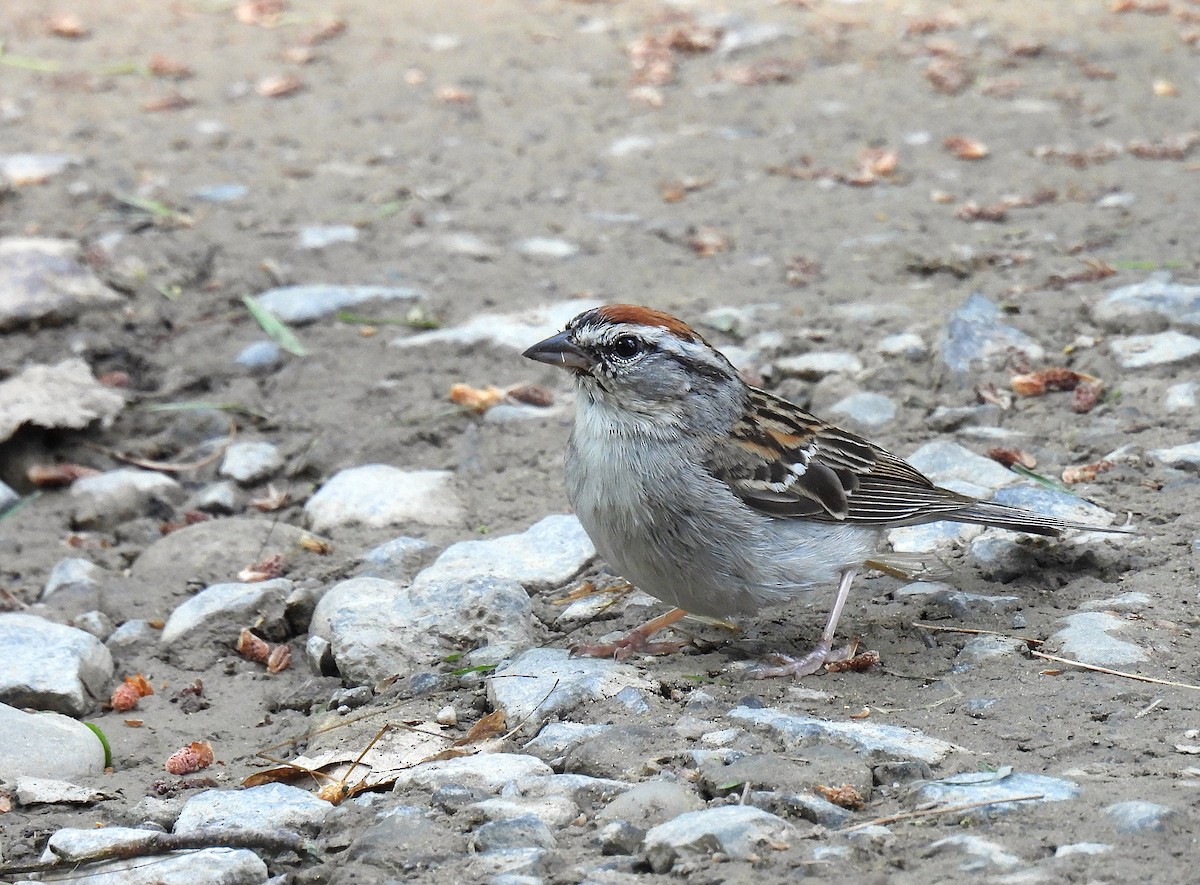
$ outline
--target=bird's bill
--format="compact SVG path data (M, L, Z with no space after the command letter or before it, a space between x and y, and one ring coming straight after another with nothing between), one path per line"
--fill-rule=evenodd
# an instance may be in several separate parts
M532 360L567 369L587 371L594 365L591 357L569 340L569 332L563 331L536 344L524 351L523 356Z

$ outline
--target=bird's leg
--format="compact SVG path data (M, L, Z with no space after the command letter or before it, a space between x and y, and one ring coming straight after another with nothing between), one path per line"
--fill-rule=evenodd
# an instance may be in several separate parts
M614 641L606 643L582 643L572 648L572 653L578 656L601 657L614 657L620 660L639 653L653 655L669 654L676 652L690 644L690 640L672 641L649 641L651 635L675 623L688 614L683 608L675 608L647 622Z
M791 676L805 676L816 672L828 662L846 660L852 656L852 650L850 646L834 650L833 643L838 622L847 599L856 570L852 568L843 572L838 588L837 595L821 638L815 647L806 655L796 658L781 654L772 656L773 666L760 665L752 669L749 674L754 678L765 678Z

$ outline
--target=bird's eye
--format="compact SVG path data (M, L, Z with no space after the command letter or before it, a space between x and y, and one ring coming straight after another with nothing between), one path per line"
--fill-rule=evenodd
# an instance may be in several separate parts
M630 359L638 355L643 350L643 343L636 337L627 335L619 338L613 343L612 349L614 354L623 359Z

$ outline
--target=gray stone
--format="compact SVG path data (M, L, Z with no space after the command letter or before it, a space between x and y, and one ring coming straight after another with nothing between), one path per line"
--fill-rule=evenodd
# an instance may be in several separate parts
M415 578L417 583L462 580L473 576L490 575L505 580L518 582L532 593L563 586L582 571L595 558L595 548L575 515L552 515L544 518L522 533L481 540L462 541L450 546L425 570Z
M986 578L996 581L1009 581L1034 569L1035 560L1029 547L1019 542L1018 536L1008 532L986 532L970 541L969 549L972 556ZM1016 597L1005 597L1010 600ZM983 599L989 597L977 597Z
M976 663L995 658L1004 658L1018 656L1028 647L1026 643L1018 638L998 636L981 636L972 639L965 644L957 657L965 661Z
M9 237L0 239L0 332L34 323L51 324L66 322L88 311L101 308L114 308L123 302L121 296L107 286L87 267L79 261L79 245L74 241L50 239Z
M942 361L956 376L968 376L978 364L987 364L1007 358L1012 349L1024 352L1034 363L1042 360L1046 351L1034 339L1003 321L1004 314L998 307L979 292L970 295L961 308L950 317L940 342L940 354Z
M1081 604L1080 608L1086 611L1104 611L1137 614L1155 606L1154 601L1148 594L1136 591L1129 591L1110 598L1089 600Z
M887 534L888 541L894 551L900 553L927 553L943 551L964 545L983 532L983 527L976 525L939 521L922 525L904 526L890 530Z
M204 850L177 853L154 857L152 864L142 857L87 867L87 885L262 885L268 881L269 874L266 865L253 851L246 849L210 848ZM119 828L110 827L95 832L106 833Z
M969 406L950 407L938 406L926 419L927 425L934 430L943 431L953 431L966 425L996 427L1003 413L999 406L988 403Z
M235 358L235 363L255 373L264 374L271 372L281 366L285 358L283 349L276 342L269 340L261 340L250 343L241 350Z
M606 659L571 657L566 649L534 648L496 669L487 679L488 702L493 708L503 709L509 722L530 721L534 729L547 718L562 715L577 707L612 697L626 687L654 690L654 684L648 681L633 667Z
M80 158L73 155L54 153L13 153L0 155L0 173L11 185L19 187L34 184L40 184L60 174L71 167L79 165Z
M180 590L189 585L205 585L229 582L247 565L257 562L269 553L291 554L310 533L299 527L271 519L252 517L235 517L200 522L174 531L151 544L135 561L131 569L133 577Z
M1200 441L1171 447L1152 450L1149 454L1157 460L1162 463L1175 468L1192 472L1200 472Z
M245 495L236 483L227 480L209 484L193 495L185 504L185 509L192 509L214 514L223 515L237 513L244 508Z
M418 538L403 536L388 541L365 553L358 569L358 575L364 577L372 577L399 582L411 581L419 571L429 565L437 553L437 548L428 542Z
M898 726L858 721L835 722L807 716L795 715L768 708L752 708L741 706L730 711L729 717L739 722L754 725L774 736L790 748L818 743L827 743L852 749L871 758L880 760L890 758L913 759L933 764L941 761L957 748L953 744L925 735L916 730Z
M998 814L1018 810L1029 802L1055 802L1076 799L1080 794L1080 788L1073 781L1043 775L1013 772L1008 768L992 772L975 772L962 774L924 784L913 792L913 801L949 805L989 802L977 812L971 812L971 816ZM1040 795L1042 799L1013 802L1017 797Z
M93 731L75 719L56 713L28 713L0 703L0 782L13 782L22 776L54 778L72 781L100 774L105 766L104 748Z
M114 651L124 651L130 649L140 649L156 644L160 636L160 631L151 626L148 621L141 619L134 619L117 626L106 640L106 646Z
M24 776L17 778L15 793L16 801L22 806L49 804L89 805L114 797L89 787L83 787L67 781L49 778Z
M433 344L471 344L488 341L510 350L522 351L532 344L561 330L575 315L604 303L593 299L575 299L564 302L509 314L483 314L475 316L462 325L430 331L393 340L392 344L400 347L423 346Z
M1110 853L1114 846L1103 843L1085 842L1080 842L1058 846L1055 851L1054 858L1061 858L1075 855L1092 856Z
M1059 643L1060 654L1087 664L1112 667L1142 662L1149 659L1148 653L1136 644L1115 637L1110 634L1128 626L1127 620L1105 612L1078 612L1065 618L1067 626L1053 635L1050 641Z
M300 228L297 237L296 248L302 250L316 250L340 243L352 243L357 241L359 237L359 229L352 225L311 225Z
M979 455L952 441L936 440L925 444L904 459L939 485L951 485L956 482L991 490L1015 483L1019 477L992 459Z
M50 429L66 428L81 429L98 420L107 426L124 407L125 401L123 397L94 378L90 368L83 360L73 357L54 365L32 365L0 383L0 442L6 440L22 425L29 424Z
M484 877L505 875L532 878L540 882L536 877L542 872L547 853L545 849L533 847L522 848L498 849L479 853L473 856L471 866L471 881L483 881Z
M245 441L231 444L226 450L219 471L220 475L230 478L243 485L254 485L267 479L283 468L285 462L276 445L263 441Z
M530 237L513 243L513 248L519 253L529 258L552 260L560 260L573 257L579 253L579 246L574 243L559 238L539 237Z
M406 471L389 465L373 464L343 470L333 476L304 506L310 526L319 531L356 524L383 528L410 522L427 525L459 525L465 517L458 495L453 486L453 473L442 470L424 470Z
M484 790L455 783L450 783L440 786L432 792L430 799L431 805L450 814L454 814L467 807L480 802L484 800L487 794Z
M916 362L925 358L929 352L929 347L921 336L912 332L889 335L879 340L876 345L876 351L883 356L892 357L901 356L911 361Z
M20 495L4 482L0 481L0 514L1 516L20 500Z
M519 583L483 576L459 581L417 582L409 586L375 578L358 577L341 582L322 597L313 615L309 632L329 640L342 678L358 684L372 684L390 675L404 675L442 662L451 652L475 651L470 660L479 664L486 657L496 661L520 648L534 644L537 638L531 600Z
M16 706L52 711L81 716L90 711L96 702L107 695L107 683L112 678L114 666L111 654L99 640L84 631L54 623L32 615L8 613L0 615L0 658L5 664L0 670L0 701Z
M610 725L567 722L547 722L535 737L522 747L522 751L537 757L556 767L560 766L565 755L582 741L611 727Z
M849 823L853 816L852 812L818 796L808 793L786 795L783 806L801 818L829 829L836 829Z
M205 186L191 191L189 196L202 202L221 203L236 201L247 195L249 191L248 186L238 183L224 183L215 185Z
M1114 521L1113 514L1075 495L1035 484L1022 482L997 491L992 498L996 503L1033 510L1043 514L1065 520L1106 526Z
M860 392L843 398L829 408L832 414L843 415L863 427L872 428L882 427L894 419L897 409L895 402L886 396L868 392Z
M477 801L466 806L463 810L464 816L491 821L510 820L531 816L535 817L548 827L559 830L578 818L580 811L579 806L570 798L563 796L548 796L537 798L516 797L510 798L488 798Z
M602 825L597 832L597 836L603 855L634 855L640 851L644 842L645 830L623 819L616 819Z
M76 557L69 557L58 561L52 569L43 588L40 598L44 601L60 590L67 588L82 588L97 589L106 574L104 570L89 560Z
M974 612L992 613L1013 611L1021 606L1023 600L1015 596L996 596L968 593L939 582L915 582L903 586L894 591L894 597L901 598L924 597L934 604L943 607L952 615L958 617ZM977 542L982 539L977 539L972 544L972 551Z
M446 785L455 784L496 794L509 783L545 778L553 774L553 770L543 761L527 754L489 753L424 763L401 771L395 781L394 792L402 792L414 788L430 792Z
M734 859L744 860L763 851L764 844L781 842L794 834L794 828L785 820L767 812L748 806L726 806L684 813L647 831L642 852L655 873L665 873L680 859L706 860L715 851Z
M1110 331L1135 332L1150 332L1161 331L1169 325L1192 330L1200 330L1200 286L1173 283L1170 272L1157 272L1150 275L1144 282L1127 285L1112 291L1092 308L1092 317Z
M82 613L72 619L71 625L88 633L95 637L101 642L105 642L115 629L115 625L112 619L102 611L91 610Z
M1200 354L1200 338L1187 335L1172 330L1148 335L1138 335L1109 339L1108 346L1121 368L1142 368L1165 365L1188 361Z
M699 763L699 784L706 794L721 795L738 794L747 787L783 794L811 791L819 785L849 784L865 796L869 796L873 786L873 770L857 753L840 747L819 745L795 748L785 756L774 753L745 753L738 751L715 755Z
M1163 402L1163 408L1169 414L1196 409L1200 396L1200 383L1193 381L1188 381L1171 385L1166 391Z
M174 479L157 472L132 468L123 468L76 480L69 490L73 502L72 524L80 528L106 529L133 518L147 515L155 503L172 509L186 498L186 492Z
M630 783L609 778L596 777L580 774L568 773L566 774L555 774L549 777L527 777L515 782L514 787L521 795L528 797L543 797L560 796L569 798L580 806L585 806L606 803L632 787Z
M596 821L617 820L632 821L643 827L651 827L675 818L684 813L701 809L706 804L694 790L677 782L662 780L649 780L636 785L612 800L596 814Z
M494 821L483 825L474 832L472 838L473 847L479 851L535 847L550 849L557 847L557 841L550 829L537 817L532 814L506 820Z
M1179 815L1174 809L1158 803L1134 800L1117 803L1107 806L1105 811L1114 828L1121 833L1162 832Z
M287 323L306 323L343 309L354 307L373 301L401 302L406 304L418 301L424 296L418 290L406 287L322 285L296 285L271 289L257 296L258 303L269 310L277 317Z
M502 253L498 247L486 241L481 237L471 232L451 232L441 236L438 241L438 245L448 253L468 257L478 261L490 261L499 258Z
M802 354L777 360L772 363L774 371L782 377L796 377L806 380L819 380L829 375L842 374L856 375L862 372L864 367L861 360L852 354L843 352L818 352Z
M209 828L267 831L282 829L312 835L319 831L326 817L334 808L331 804L305 789L278 783L271 783L242 790L206 790L190 798L182 809L173 831L178 834L186 834Z
M959 833L938 840L932 843L925 852L926 857L944 853L964 854L969 859L959 867L963 872L980 872L986 870L1009 870L1021 865L1022 861L1020 857L1008 851L998 843L965 833Z
M445 859L460 856L466 851L466 840L458 833L434 820L422 809L409 806L400 806L381 813L378 820L359 834L346 852L347 857L355 861L384 869L401 876L417 868L433 865Z
M212 585L181 604L172 612L162 631L161 644L171 657L195 668L201 661L210 663L233 649L242 628L254 628L268 637L277 641L287 637L286 605L294 586L290 580L279 578L274 580L250 583L228 583Z

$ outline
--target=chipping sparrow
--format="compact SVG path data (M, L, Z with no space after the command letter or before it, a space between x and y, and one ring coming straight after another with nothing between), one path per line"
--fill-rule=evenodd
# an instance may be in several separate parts
M662 652L681 644L649 642L649 635L688 613L722 619L748 615L814 585L840 578L837 596L820 642L808 655L755 671L755 675L811 674L841 654L832 650L833 636L856 570L888 558L876 553L884 528L943 520L976 523L1053 537L1071 529L1127 532L1128 528L1068 522L1027 510L977 500L937 486L909 464L854 434L824 422L791 403L743 382L729 361L683 321L659 311L631 305L608 305L579 314L563 331L527 349L524 357L573 371L577 395L575 423L566 456L565 473L567 496L601 556L614 570L651 595L677 608L612 644L584 649L585 653Z

